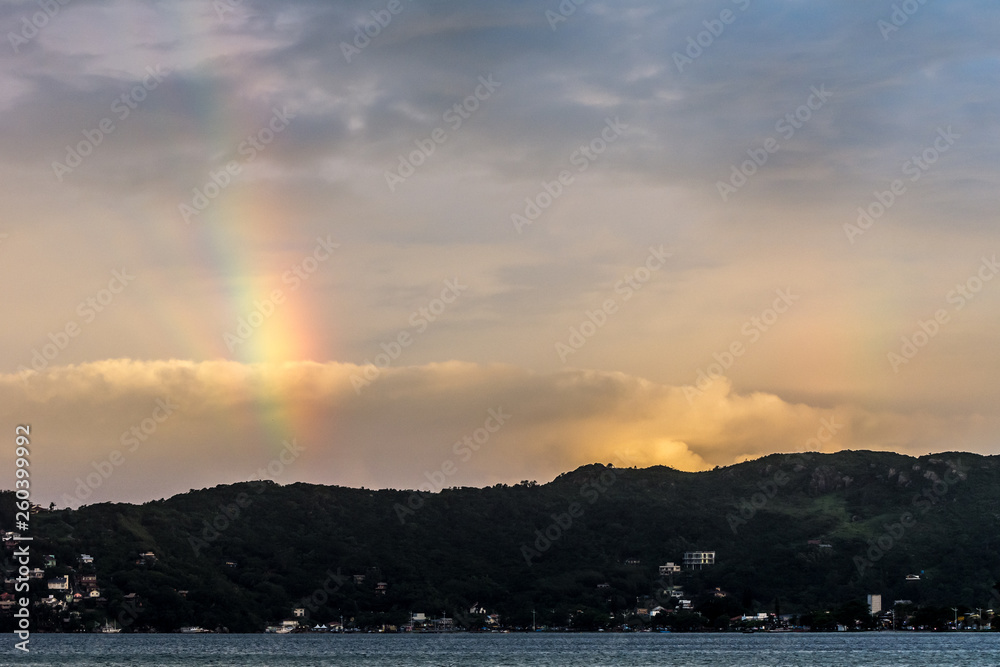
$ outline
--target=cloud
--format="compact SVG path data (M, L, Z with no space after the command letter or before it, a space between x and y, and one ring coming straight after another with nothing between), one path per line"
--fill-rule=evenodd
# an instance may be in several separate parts
M367 369L350 364L310 362L248 365L227 361L210 362L111 360L54 368L42 374L0 376L0 400L4 422L32 425L32 482L35 501L74 504L112 499L144 501L200 487L257 478L357 486L405 488L480 485L531 479L546 480L583 464L601 462L638 466L667 465L690 472L781 451L891 448L922 453L934 438L962 427L945 419L873 413L849 406L826 408L790 403L770 394L738 395L724 378L700 389L666 386L619 373L573 370L539 375L510 365L483 365L453 362L368 371L370 383L359 382ZM298 460L267 469L290 441L305 451ZM985 428L986 423L964 427L968 435Z
M12 325L4 329L0 371L27 365L74 324L81 330L50 362L60 367L26 382L9 375L1 384L10 420L37 418L40 491L57 499L98 468L167 398L179 405L91 496L140 498L255 476L291 437L310 447L284 478L351 484L417 486L455 454L453 444L477 430L498 405L515 416L450 478L472 484L545 477L620 452L636 462L697 469L805 445L825 418L843 421L834 445L916 451L963 448L989 451L997 364L995 280L960 308L947 296L998 248L995 228L998 74L993 27L1000 9L983 1L928 3L886 39L876 23L893 13L893 0L852 7L840 2L590 0L553 29L545 15L558 1L411 2L349 63L341 47L379 6L359 0L244 0L220 17L211 1L73 0L21 49L0 48L0 176L6 182L0 265ZM567 362L594 371L570 370L552 348L616 292L615 285L661 243L674 257ZM470 287L377 381L356 396L348 379L366 359L374 357L455 276ZM189 226L177 209L285 104L297 116ZM901 172L901 166L950 125L962 137L853 244L843 231ZM776 289L790 289L803 298L726 371L729 377L689 401L681 389L735 342L749 342L742 326L768 308ZM273 361L259 367L212 359L231 352L222 338L277 288L288 300L232 358ZM725 203L716 185L775 135L782 147ZM520 235L510 221L566 168L575 181ZM440 126L448 138L392 193L384 176ZM308 258L319 238L332 238L342 249L294 292L281 276ZM616 115L629 129L582 172L569 159ZM490 74L503 85L457 129L442 116ZM738 17L680 72L673 58L725 8ZM887 362L942 307L952 319L907 364L894 368ZM52 165L93 134L104 117L116 124L81 165L59 181ZM91 321L79 309L124 267L137 278ZM833 95L788 139L775 126L822 85ZM158 64L171 72L125 116L111 108ZM12 30L40 6L32 0L0 6L0 24ZM104 361L110 357L188 361Z

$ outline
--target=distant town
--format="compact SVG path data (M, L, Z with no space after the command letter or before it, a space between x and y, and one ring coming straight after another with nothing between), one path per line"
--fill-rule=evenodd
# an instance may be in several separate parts
M827 618L771 612L732 616L724 623L712 622L698 609L682 585L673 581L687 571L701 570L716 565L716 551L692 551L683 553L681 564L670 562L658 566L657 589L650 595L637 597L635 607L620 614L612 614L598 627L582 627L573 616L584 611L573 612L560 622L537 623L538 610L532 610L532 625L506 623L499 614L477 604L449 615L412 611L404 623L361 624L353 617L313 618L307 606L290 607L287 617L259 629L263 632L280 634L365 632L400 633L569 631L589 630L619 632L688 631L780 632L887 630L925 631L992 630L993 609L961 610L955 607L952 621L923 616L911 600L899 599L884 605L881 594L868 594L864 609L858 604L853 611L867 611L864 617L851 618L843 613L825 612ZM116 633L123 631L156 632L153 628L134 623L146 602L134 592L124 594L118 602L119 612L112 614L108 599L102 593L93 555L80 552L72 563L59 563L54 554L41 555L41 567L31 567L23 578L10 563L21 537L16 531L1 532L5 551L4 592L0 594L0 616L10 617L17 603L16 586L27 578L40 631ZM154 570L158 559L154 551L136 553L132 564ZM198 634L229 631L226 627L209 628L183 625L174 632ZM731 595L719 587L707 592L711 600L723 600ZM376 595L385 595L390 583L380 581L373 583ZM350 575L351 583L360 587L366 583L366 573ZM626 559L623 564L631 568L643 567L639 559ZM832 546L813 539L810 544L821 549ZM908 582L918 582L921 576L912 573L905 577ZM595 586L600 591L610 590L610 583L602 582ZM239 563L226 560L224 567L237 568ZM176 590L177 595L187 599L189 590Z

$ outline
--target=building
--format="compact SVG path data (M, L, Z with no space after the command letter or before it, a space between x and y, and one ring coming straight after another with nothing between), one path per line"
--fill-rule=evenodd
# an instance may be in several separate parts
M869 608L871 614L879 614L882 610L882 599L881 595L869 594L867 597Z
M683 558L683 563L685 568L693 570L699 570L715 564L716 551L693 551L691 552L685 552Z
M61 576L52 578L47 581L47 588L50 590L69 591L69 575L63 575Z
M681 567L672 562L669 562L664 565L659 566L659 573L661 576L668 575L681 572Z

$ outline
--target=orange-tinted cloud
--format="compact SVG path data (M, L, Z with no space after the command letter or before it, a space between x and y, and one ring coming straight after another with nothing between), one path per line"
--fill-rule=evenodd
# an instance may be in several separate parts
M53 369L45 374L0 376L0 409L7 424L28 423L32 426L32 482L36 501L61 505L108 500L144 501L206 486L264 477L280 481L404 488L481 485L530 479L545 481L562 472L593 461L637 466L664 465L690 471L725 465L777 451L883 449L917 453L974 445L993 421L869 412L853 406L824 408L788 402L770 393L736 394L724 378L698 392L617 373L577 370L540 374L509 365L480 365L456 362L384 369L367 386L357 382L364 368L350 364L306 362L250 366L228 361L195 362L111 360ZM303 452L277 465L289 442ZM5 465L12 454L9 448L1 453Z

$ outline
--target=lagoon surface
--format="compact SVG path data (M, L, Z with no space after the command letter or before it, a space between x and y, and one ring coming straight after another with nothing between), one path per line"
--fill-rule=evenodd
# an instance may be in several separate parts
M370 666L381 665L407 667L477 665L504 666L730 666L734 667L815 666L846 667L870 665L920 667L1000 664L1000 633L938 633L884 633L788 634L512 634L390 635L32 635L29 654L14 650L12 634L0 654L0 664L45 667L55 666L210 665L216 667L299 666Z

